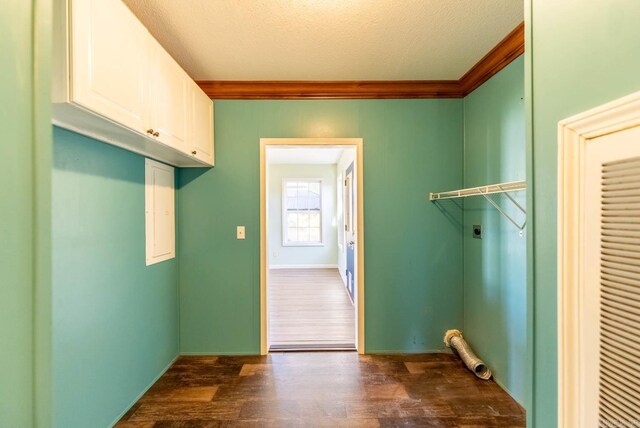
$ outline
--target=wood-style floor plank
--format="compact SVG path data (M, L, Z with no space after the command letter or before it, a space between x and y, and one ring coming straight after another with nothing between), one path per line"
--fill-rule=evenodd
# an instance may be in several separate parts
M449 354L380 355L359 355L354 352L322 352L308 353L294 352L290 353L272 353L266 356L181 357L125 415L115 427L124 428L302 427L525 427L524 410L493 381L481 381L469 372L458 358Z
M269 271L267 282L268 286L269 336L271 345L328 345L332 344L355 345L355 309L350 300L337 269L273 269Z

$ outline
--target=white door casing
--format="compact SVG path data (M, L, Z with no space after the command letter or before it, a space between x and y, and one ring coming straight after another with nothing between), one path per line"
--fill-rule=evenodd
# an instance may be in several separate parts
M354 198L355 214L354 225L357 229L356 234L356 248L358 249L355 262L356 266L356 308L356 351L361 354L365 353L365 298L364 229L364 196L363 192L364 180L364 168L363 139L357 138L260 138L260 145L260 351L262 355L267 354L269 349L267 303L267 275L268 257L267 226L267 200L266 195L267 171L266 152L268 146L335 146L339 147L350 146L355 147L355 161L354 165L356 175L355 182L356 186Z
M606 276L610 258L606 251L611 236L630 234L621 230L607 230L607 217L620 214L602 200L612 188L608 177L622 174L616 171L621 160L640 156L640 92L559 122L558 188L558 427L599 427L601 418L610 423L629 422L634 413L623 408L634 405L621 389L611 390L608 375L618 369L611 365L612 360L607 356L617 340L611 332L614 324L607 308L612 289L617 294L619 286L613 281L614 289L609 288ZM611 400L616 408L611 410Z

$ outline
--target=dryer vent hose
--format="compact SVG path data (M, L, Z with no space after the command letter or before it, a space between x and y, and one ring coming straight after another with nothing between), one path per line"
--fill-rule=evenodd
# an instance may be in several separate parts
M485 380L489 380L492 375L491 371L473 352L468 344L464 339L461 332L458 330L449 330L445 333L444 342L447 347L451 348L458 354L469 370L470 370L479 378Z

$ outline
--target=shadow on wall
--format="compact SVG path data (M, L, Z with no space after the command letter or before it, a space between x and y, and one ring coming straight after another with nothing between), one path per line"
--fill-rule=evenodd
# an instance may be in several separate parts
M435 201L431 202L440 210L445 217L458 231L462 232L464 224L463 221L463 202L454 200L444 200L442 201Z
M177 173L178 178L176 186L179 189L187 185L209 171L211 171L211 168L181 168L177 170L178 174Z

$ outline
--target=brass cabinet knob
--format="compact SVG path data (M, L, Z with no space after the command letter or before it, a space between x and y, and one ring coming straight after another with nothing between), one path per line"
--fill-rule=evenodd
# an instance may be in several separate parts
M194 155L198 154L197 153L196 149L195 151L194 149L191 153Z
M153 136L158 137L160 135L158 131L157 131L153 133Z
M152 129L148 129L146 132L149 134L153 135L154 134L154 130Z

